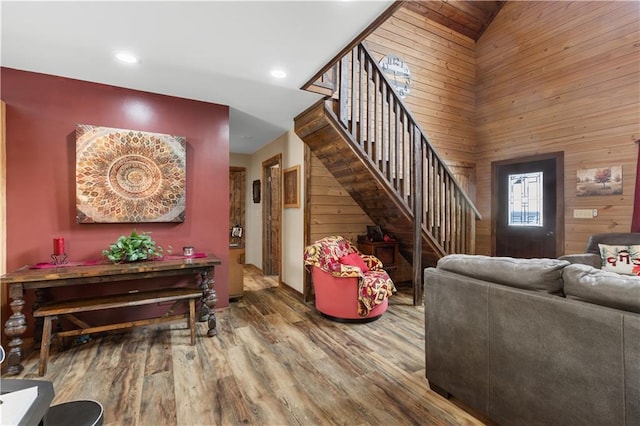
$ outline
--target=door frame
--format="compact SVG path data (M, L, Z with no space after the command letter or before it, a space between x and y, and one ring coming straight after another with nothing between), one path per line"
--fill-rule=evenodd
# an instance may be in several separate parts
M6 211L6 105L4 101L0 101L0 276L7 272L6 267L7 228ZM0 288L0 317L7 319L9 315L8 296L7 286L2 285ZM0 332L0 345L5 346L4 332Z
M279 198L275 200L272 199L272 194L266 191L267 186L267 180L269 177L269 168L278 165L282 175L282 154L278 154L262 162L262 203L262 269L264 274L267 256L270 251L267 245L268 238L267 237L267 227L268 203L276 203L282 212L282 188L278 189ZM278 227L277 244L279 247L280 258L278 260L278 281L281 285L282 275L282 213L280 216L280 226ZM282 179L279 180L280 186Z
M556 230L555 234L556 246L556 256L560 256L564 254L564 226L565 222L564 217L564 151L558 151L549 153L527 156L491 162L491 255L495 257L497 242L496 237L498 201L498 167L506 165L531 162L543 160L555 160L556 184Z

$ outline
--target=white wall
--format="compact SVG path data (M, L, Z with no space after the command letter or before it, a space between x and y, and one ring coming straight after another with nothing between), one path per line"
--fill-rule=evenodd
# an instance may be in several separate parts
M300 208L288 208L283 210L282 221L282 281L289 286L302 293L303 289L304 273L303 260L304 238L304 208L305 204L304 195L304 178L305 174L304 165L304 145L301 139L297 136L292 129L286 134L287 138L286 143L283 147L283 168L285 169L298 165L300 166L299 172Z
M231 167L243 167L248 170L251 165L251 155L244 154L230 153L229 163Z
M262 269L262 211L263 203L253 203L252 194L252 182L257 179L262 180L262 163L268 159L282 153L282 168L286 169L296 165L300 165L300 208L284 208L282 216L282 255L281 278L285 284L302 293L303 289L304 269L302 260L304 240L304 175L304 144L291 129L250 156L239 154L230 154L230 166L246 167L247 171L246 224L245 232L245 262Z

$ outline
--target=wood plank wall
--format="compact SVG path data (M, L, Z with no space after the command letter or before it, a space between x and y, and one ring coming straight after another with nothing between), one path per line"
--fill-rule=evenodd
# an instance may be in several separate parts
M409 94L404 100L418 122L442 157L449 164L474 164L475 138L474 116L475 112L475 56L474 41L403 7L398 10L377 29L367 37L365 43L378 61L386 55L391 54L398 56L409 66L412 81Z
M310 180L307 184L310 210L309 238L312 242L327 236L340 235L355 243L358 235L366 234L366 226L375 224L313 153L310 153Z
M309 163L310 175L307 184L307 192L308 206L310 210L309 241L312 242L327 236L336 235L341 235L357 245L357 235L364 235L368 225L375 225L370 217L365 213L344 188L313 153L309 153ZM410 281L412 274L411 265L401 256L398 269L389 274L394 281Z
M477 224L477 253L488 254L491 250L491 162L549 152L565 151L565 253L582 252L590 234L598 232L629 232L632 211L637 148L633 141L640 138L640 97L638 20L640 3L633 1L611 2L508 2L477 43L404 8L397 11L365 40L377 60L388 54L398 55L409 65L412 75L411 91L405 101L439 153L475 201L484 219ZM576 170L623 165L623 192L622 196L576 197ZM352 228L365 229L365 221L356 225L334 223L338 220L321 213L335 211L335 204L332 210L328 206L316 207L312 213L314 232L311 239L327 235L325 231L360 233ZM573 210L598 208L599 216L594 219L573 219ZM314 188L338 194L343 190L336 181L336 186Z
M508 2L477 44L477 150L475 155L477 179L477 205L483 217L477 228L477 253L490 254L491 244L491 162L501 160L556 151L565 151L565 253L583 253L589 234L603 232L629 232L633 206L637 147L633 140L640 138L640 42L638 22L640 3L633 1L616 2ZM576 170L618 165L623 166L623 195L576 197ZM598 209L599 215L593 219L574 219L573 209Z

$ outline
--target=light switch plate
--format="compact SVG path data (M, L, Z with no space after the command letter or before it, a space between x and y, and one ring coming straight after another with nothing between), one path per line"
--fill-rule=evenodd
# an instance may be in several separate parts
M597 216L597 210L594 209L579 209L574 209L574 218L581 218L590 219L594 217L593 212L594 214L594 210L595 210Z

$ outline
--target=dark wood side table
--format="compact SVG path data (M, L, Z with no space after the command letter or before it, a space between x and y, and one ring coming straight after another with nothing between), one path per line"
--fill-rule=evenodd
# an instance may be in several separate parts
M370 241L358 241L357 245L361 253L366 254L373 255L382 261L384 269L388 271L398 269L399 249L398 242L396 241L368 242Z

